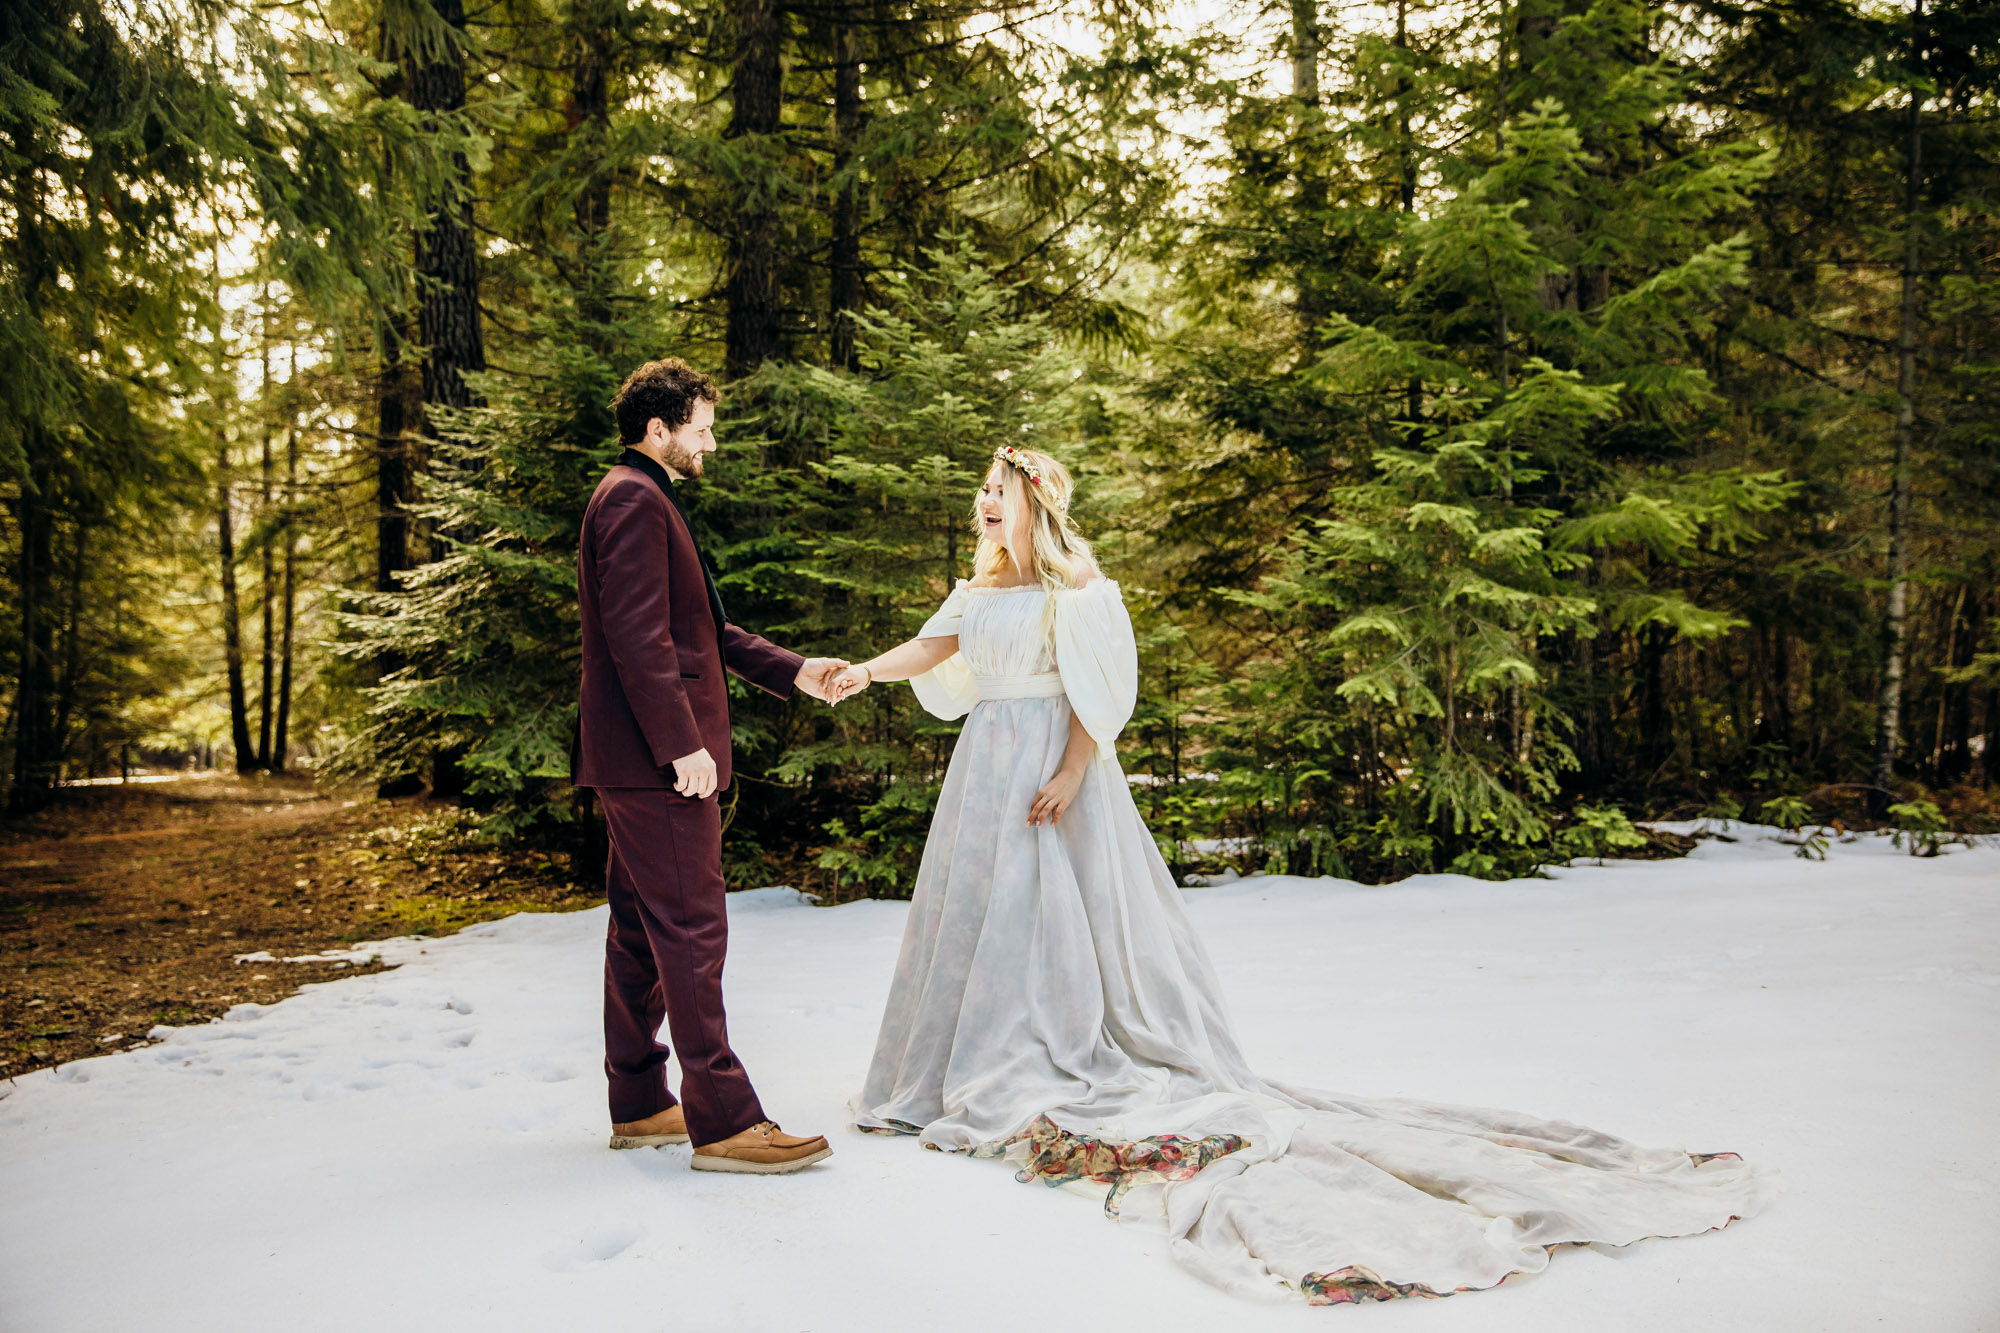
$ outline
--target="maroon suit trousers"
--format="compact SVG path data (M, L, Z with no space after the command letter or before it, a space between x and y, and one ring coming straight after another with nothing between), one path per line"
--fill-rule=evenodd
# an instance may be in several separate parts
M657 1038L664 1018L681 1066L681 1100L693 1144L715 1143L766 1119L747 1075L728 1042L722 995L727 929L725 885L720 868L721 826L717 797L695 800L661 789L601 788L596 791L606 819L611 847L607 870L608 926L604 1016L611 1119L616 1123L637 1122L676 1104L663 1071L670 1049Z

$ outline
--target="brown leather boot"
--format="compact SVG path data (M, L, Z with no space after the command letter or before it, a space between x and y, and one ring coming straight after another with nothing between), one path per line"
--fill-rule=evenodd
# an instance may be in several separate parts
M638 1122L614 1123L609 1146L613 1149L631 1149L688 1143L689 1137L682 1108L678 1104Z
M774 1122L764 1121L717 1143L695 1146L691 1166L696 1170L764 1174L780 1174L798 1170L831 1156L831 1148L823 1136L802 1137L785 1134Z

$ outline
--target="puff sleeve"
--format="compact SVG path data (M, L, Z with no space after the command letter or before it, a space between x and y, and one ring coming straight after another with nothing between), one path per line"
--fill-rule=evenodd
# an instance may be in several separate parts
M960 654L955 653L930 671L911 678L908 682L925 710L943 720L954 720L965 716L979 700L979 690L971 670ZM960 578L948 598L917 633L918 638L954 637L958 634L967 602L966 581Z
M1135 710L1138 681L1138 664L1135 635L1117 582L1100 577L1082 589L1055 592L1053 627L1056 664L1072 709L1098 747L1098 758L1115 758L1115 739Z

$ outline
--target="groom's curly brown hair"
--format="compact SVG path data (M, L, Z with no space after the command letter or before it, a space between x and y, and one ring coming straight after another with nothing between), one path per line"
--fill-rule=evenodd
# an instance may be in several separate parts
M712 378L677 358L670 357L647 362L630 374L610 404L616 415L621 444L632 445L644 438L649 421L657 416L670 431L690 421L696 401L719 402L722 395Z

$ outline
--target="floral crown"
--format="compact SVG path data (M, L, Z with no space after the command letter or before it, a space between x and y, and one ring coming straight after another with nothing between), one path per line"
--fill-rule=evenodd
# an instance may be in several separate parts
M1058 502L1053 491L1047 484L1040 468L1013 445L1002 445L995 450L994 460L1005 462L1022 472L1035 487L1043 492L1059 512L1066 511L1066 505Z

